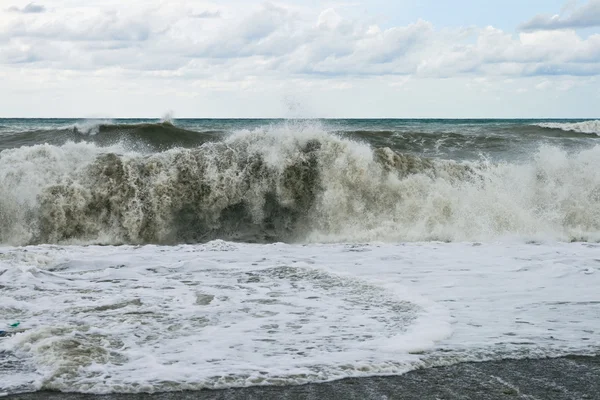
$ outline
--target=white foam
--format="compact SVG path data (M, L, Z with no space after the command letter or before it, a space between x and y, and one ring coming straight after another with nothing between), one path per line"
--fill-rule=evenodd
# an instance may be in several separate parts
M25 244L40 241L51 243L133 243L181 241L174 218L181 209L207 222L198 226L200 230L217 224L218 216L229 207L245 203L253 223L262 227L266 195L274 194L280 206L289 208L303 219L288 229L302 228L290 237L299 242L425 241L429 240L458 241L492 240L515 236L527 240L600 240L600 173L596 166L600 164L600 146L570 153L557 147L542 146L526 162L462 163L438 160L430 161L408 156L398 165L394 164L396 155L388 149L373 150L370 146L343 139L312 126L285 125L235 133L221 143L211 143L196 149L174 149L156 154L126 153L124 147L102 148L86 143L57 146L43 145L7 150L0 153L0 221L0 243ZM118 157L98 161L94 168L86 169L100 153L116 152ZM318 148L307 155L306 148L317 142ZM120 173L109 177L103 174L112 168ZM199 231L193 239L211 232ZM199 198L195 204L188 204L190 198Z
M0 339L0 355L14 358L16 367L0 374L0 392L43 389L98 393L121 392L146 392L271 384L289 384L324 381L344 377L402 373L415 367L494 358L596 353L600 347L597 290L600 284L599 246L590 244L454 243L420 243L401 245L249 245L218 241L203 245L168 247L44 246L0 249L0 284L4 286L0 325L19 320L26 332Z
M94 136L98 134L101 126L104 125L108 125L113 123L113 120L99 119L93 119L91 120L86 120L79 122L74 125L74 129L78 132L84 135Z
M495 164L485 162L465 164L472 167L474 172L470 179L457 179L448 174L440 166L438 176L432 176L431 171L400 176L394 174L378 175L376 166L365 157L356 157L346 151L335 161L336 167L323 171L324 191L320 199L318 224L307 240L314 242L335 242L386 241L391 242L432 240L457 241L490 240L509 237L517 237L527 240L550 239L600 241L600 202L597 197L600 186L600 174L594 166L600 164L600 145L573 155L552 146L541 146L530 161L521 163L502 162ZM449 163L448 172L457 165Z
M600 120L588 120L590 121L576 122L578 123L569 122L555 123L557 122L542 123L538 123L534 125L545 128L554 129L559 129L564 131L568 131L589 134L594 134L600 136Z
M44 189L67 182L72 182L80 179L80 174L101 154L113 152L123 154L128 152L120 145L105 147L99 147L92 143L75 143L69 142L62 146L55 146L46 144L3 150L0 154L0 207L0 221L3 225L0 229L0 243L20 244L29 242L36 233L31 226L32 218L39 206L38 197Z

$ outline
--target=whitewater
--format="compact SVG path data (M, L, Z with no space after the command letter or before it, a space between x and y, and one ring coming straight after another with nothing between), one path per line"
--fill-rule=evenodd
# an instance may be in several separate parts
M411 370L471 361L598 354L600 322L600 187L600 138L593 131L596 121L427 121L377 120L295 121L223 120L149 121L0 120L0 332L0 394L49 389L85 393L136 393L320 382L348 377L402 374Z

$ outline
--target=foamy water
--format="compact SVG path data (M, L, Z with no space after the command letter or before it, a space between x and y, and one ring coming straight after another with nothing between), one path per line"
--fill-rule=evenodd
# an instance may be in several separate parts
M122 392L146 392L272 384L296 384L331 380L345 377L403 373L414 368L485 359L557 356L567 354L593 354L599 349L600 303L596 289L600 283L600 246L587 244L521 244L421 243L401 245L253 245L218 242L189 246L55 247L2 248L0 255L0 283L3 287L2 324L20 320L24 332L0 340L1 358L12 361L14 368L2 371L0 392L47 389L97 393Z
M589 120L591 121L575 122L551 122L539 123L535 125L545 128L556 129L571 132L576 132L595 135L600 136L600 120Z

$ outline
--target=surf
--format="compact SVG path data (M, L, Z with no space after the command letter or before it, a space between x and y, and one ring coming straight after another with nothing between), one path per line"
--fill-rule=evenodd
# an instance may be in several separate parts
M5 194L0 201L0 242L12 244L61 243L99 244L195 243L218 239L250 242L459 241L474 241L512 236L532 240L542 238L570 241L600 240L600 175L594 167L600 162L600 146L569 153L557 147L542 145L526 162L461 162L423 157L348 139L313 125L281 124L239 131L217 141L206 142L193 148L173 148L160 152L146 153L132 150L122 143L105 147L90 142L68 143L61 146L46 144L5 150L0 153L0 189Z

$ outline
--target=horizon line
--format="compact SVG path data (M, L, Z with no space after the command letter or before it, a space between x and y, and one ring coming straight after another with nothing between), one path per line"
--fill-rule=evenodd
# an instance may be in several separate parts
M600 117L175 117L166 119L161 117L141 117L137 116L121 117L34 117L10 117L0 116L0 120L9 120L7 119L20 120L42 119L51 120L70 119L89 120L132 120L136 119L143 120L161 120L165 121L188 120L600 120Z

